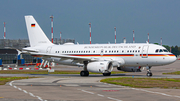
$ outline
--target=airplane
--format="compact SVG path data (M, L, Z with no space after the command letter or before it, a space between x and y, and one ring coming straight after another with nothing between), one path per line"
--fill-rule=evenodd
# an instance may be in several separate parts
M56 63L62 63L60 64L70 65L83 66L83 70L80 73L81 76L89 76L89 72L103 73L103 76L110 76L112 71L115 66L118 70L127 71L142 71L140 70L143 66L147 68L147 76L152 76L151 67L154 66L158 66L170 64L176 61L176 57L165 48L162 46L154 44L146 43L131 43L109 44L82 44L66 43L62 45L56 45L51 42L47 37L32 15L26 15L25 18L26 25L29 39L30 43L30 47L27 47L22 49L22 53L30 54L31 55L35 57L41 57L45 60L48 61L52 61Z

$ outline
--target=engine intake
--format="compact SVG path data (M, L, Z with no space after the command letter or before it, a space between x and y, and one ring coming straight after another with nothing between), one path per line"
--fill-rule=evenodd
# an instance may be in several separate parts
M91 72L102 73L110 73L112 71L113 67L113 66L112 62L108 61L100 61L96 62L91 62L87 64L87 70Z

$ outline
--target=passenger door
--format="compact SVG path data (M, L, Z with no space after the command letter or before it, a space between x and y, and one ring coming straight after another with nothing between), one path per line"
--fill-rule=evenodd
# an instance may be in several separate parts
M53 47L48 47L46 51L46 53L51 53L51 48Z
M144 45L146 46L143 46L142 51L142 55L141 53L142 58L148 58L148 50L149 46L148 45Z

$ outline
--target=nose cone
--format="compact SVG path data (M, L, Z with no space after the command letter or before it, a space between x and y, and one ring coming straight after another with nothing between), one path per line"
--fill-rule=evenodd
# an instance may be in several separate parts
M177 59L175 55L174 54L170 54L168 58L169 58L169 62L172 63L176 61Z

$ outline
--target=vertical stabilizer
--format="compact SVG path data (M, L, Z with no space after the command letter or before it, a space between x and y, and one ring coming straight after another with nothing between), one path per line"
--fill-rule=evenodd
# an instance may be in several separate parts
M30 16L25 16L25 20L28 34L30 45L32 47L43 45L52 45L52 44L45 34L36 21L33 16L29 15Z

